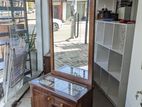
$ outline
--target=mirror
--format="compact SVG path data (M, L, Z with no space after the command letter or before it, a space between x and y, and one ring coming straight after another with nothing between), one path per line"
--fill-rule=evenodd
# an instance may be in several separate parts
M89 30L90 24L89 26L90 21L89 21L91 16L90 11L89 11L91 7L88 5L92 4L89 2L93 0L51 0L51 3L48 4L52 4L51 14L52 18L50 21L52 20L52 30L51 35L52 33L51 42L51 55L52 57L51 64L53 71L54 71L59 74L65 74L83 79L88 80L90 74L88 69L88 65L92 65L89 67L93 67L91 61L94 59L89 60L88 61L89 57L93 51L93 49L90 50L92 51L89 51L90 41L92 44L93 38L88 37L90 36L90 28ZM91 48L93 48L93 44L92 46Z

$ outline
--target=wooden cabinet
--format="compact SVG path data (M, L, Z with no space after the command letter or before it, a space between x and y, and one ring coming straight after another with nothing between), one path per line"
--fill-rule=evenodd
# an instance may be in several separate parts
M92 107L92 89L80 84L76 83L66 80L62 79L64 78L59 78L54 76L50 74L48 74L38 79L34 80L31 82L32 100L32 107Z
M56 107L73 107L73 105L68 102L65 101L56 97L54 97L54 102L53 105L52 103L53 107L55 106Z
M53 100L52 97L45 93L40 92L39 90L33 89L33 92L32 103L33 101L32 106L35 107L52 107Z

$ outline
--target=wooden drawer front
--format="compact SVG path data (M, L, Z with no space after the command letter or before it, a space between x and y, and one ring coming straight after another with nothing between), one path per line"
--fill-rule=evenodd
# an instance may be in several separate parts
M53 107L51 106L53 102L53 99L50 95L46 94L34 89L33 91L32 102L32 107Z
M54 97L54 102L53 107L75 107L69 102L67 102L56 97Z

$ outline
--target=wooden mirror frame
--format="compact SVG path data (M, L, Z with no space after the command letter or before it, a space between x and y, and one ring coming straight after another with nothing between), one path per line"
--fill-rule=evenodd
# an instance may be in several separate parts
M50 29L49 27L50 31L50 47L51 63L51 73L54 75L62 77L68 79L72 81L78 82L92 87L93 80L93 76L94 62L94 49L95 33L95 20L96 4L96 0L90 0L90 4L88 5L90 5L89 10L90 17L89 24L89 42L88 57L88 79L85 79L73 76L73 75L68 74L57 71L54 68L54 39L53 35L54 37L53 30L53 15L52 0L48 0L49 12L49 25Z

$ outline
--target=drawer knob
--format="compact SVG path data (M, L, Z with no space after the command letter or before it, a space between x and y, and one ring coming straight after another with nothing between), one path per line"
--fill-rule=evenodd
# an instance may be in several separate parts
M50 98L49 96L47 99L48 101L52 99Z
M63 104L61 102L60 107L63 107Z

